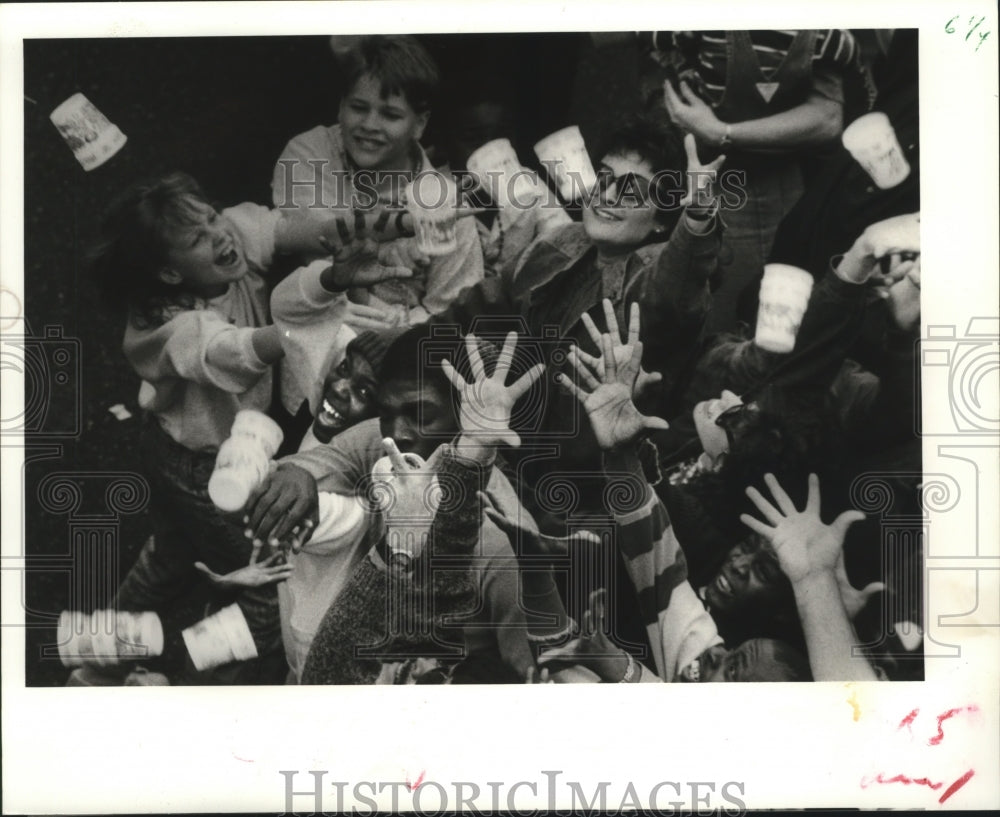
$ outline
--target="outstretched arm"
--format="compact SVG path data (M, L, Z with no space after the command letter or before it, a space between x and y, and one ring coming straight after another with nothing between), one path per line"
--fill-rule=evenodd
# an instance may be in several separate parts
M741 521L771 542L783 570L791 581L807 646L812 674L816 681L866 681L878 679L867 659L851 655L857 638L842 599L837 578L837 567L847 530L852 523L865 517L858 511L843 512L829 527L820 520L820 492L818 478L813 473L809 478L809 492L806 507L799 511L771 473L763 477L778 507L773 506L753 487L747 488L747 493L769 525L746 514L741 515Z

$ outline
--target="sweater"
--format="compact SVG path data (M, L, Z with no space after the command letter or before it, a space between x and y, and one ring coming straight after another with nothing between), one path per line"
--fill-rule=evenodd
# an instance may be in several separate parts
M179 444L193 451L214 451L228 437L236 413L242 409L268 410L271 400L271 367L256 355L252 342L253 330L268 324L268 301L266 285L261 275L270 268L275 254L274 235L280 213L249 202L223 210L221 215L233 221L250 269L242 279L231 283L225 293L215 298L198 301L194 309L176 310L162 325L137 328L130 315L123 343L124 356L142 380L138 399L139 407L153 413L165 432Z
M331 209L348 209L356 193L351 180L353 164L344 148L339 124L318 126L295 137L287 144L276 165L272 182L272 194L275 206L283 209L298 208L321 217L328 216ZM372 306L383 304L406 306L409 323L418 323L444 310L464 287L471 286L484 277L483 262L477 229L473 219L466 218L458 220L457 231L458 249L450 255L434 257L425 269L415 268L413 278L383 282L372 287ZM419 172L436 172L422 149L416 146L419 154ZM311 182L319 179L319 189Z

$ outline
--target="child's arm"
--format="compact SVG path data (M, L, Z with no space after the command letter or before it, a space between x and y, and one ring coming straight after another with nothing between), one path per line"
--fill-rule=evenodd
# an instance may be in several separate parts
M772 474L766 474L764 478L778 507L771 504L753 487L747 488L747 494L770 524L766 524L746 514L740 515L744 524L765 537L773 546L782 568L792 583L808 651L811 671L815 681L877 681L875 672L865 657L852 655L857 638L843 602L837 579L837 567L847 530L852 523L865 517L858 511L845 511L829 527L821 522L819 482L815 474L810 474L808 499L804 511L798 511Z

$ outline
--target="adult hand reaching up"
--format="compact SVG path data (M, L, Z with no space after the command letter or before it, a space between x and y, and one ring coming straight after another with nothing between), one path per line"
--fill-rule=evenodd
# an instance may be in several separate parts
M639 306L637 302L633 302L630 308L629 322L627 339L624 344L616 344L614 348L616 364L620 367L625 367L631 357L634 345L639 341ZM641 366L633 386L632 398L639 398L648 387L662 380L662 375L658 372L646 372ZM603 357L594 357L573 346L570 353L600 375L604 370ZM609 333L616 339L620 337L620 331L611 301L604 298L602 304ZM585 312L581 317L582 323L599 351L603 350L601 334L590 315Z
M628 343L622 344L615 323L614 332L601 335L599 347L603 350L601 370L591 371L578 355L571 356L570 360L589 392L560 373L555 379L579 399L588 415L599 446L606 451L619 449L637 440L644 431L670 428L663 418L642 416L631 399L640 370L642 343L639 339L639 315L636 307L630 317ZM630 347L630 353L623 365L617 363L616 347Z

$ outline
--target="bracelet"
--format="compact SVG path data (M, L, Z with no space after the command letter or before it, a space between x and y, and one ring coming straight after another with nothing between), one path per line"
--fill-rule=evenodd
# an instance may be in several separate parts
M626 652L627 666L625 673L619 683L631 683L636 673L636 666L634 658L631 654Z
M732 144L732 125L727 122L724 133L719 143L719 147L724 148Z

